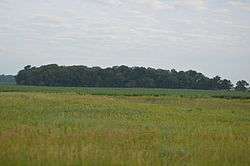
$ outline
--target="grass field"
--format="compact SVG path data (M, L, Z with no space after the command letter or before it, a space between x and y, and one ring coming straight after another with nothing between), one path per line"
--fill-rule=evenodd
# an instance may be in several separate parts
M12 86L0 85L0 165L128 165L172 165L246 165L250 165L250 92L244 92L204 91L184 90L144 89L128 89L88 88L59 88Z

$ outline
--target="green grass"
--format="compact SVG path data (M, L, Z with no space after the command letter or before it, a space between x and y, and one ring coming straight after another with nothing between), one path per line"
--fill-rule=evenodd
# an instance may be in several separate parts
M0 165L128 165L219 165L250 165L250 106L249 93L181 90L147 89L123 89L93 88L59 88L12 86L0 86ZM226 97L216 98L221 95Z
M31 92L54 93L74 93L82 95L92 95L115 96L157 96L155 97L162 96L171 96L182 97L203 98L212 97L216 98L235 99L250 99L250 92L225 91L198 90L178 89L152 89L146 88L148 89L142 88L99 88L77 87L50 87L28 86L6 85L0 85L0 92Z

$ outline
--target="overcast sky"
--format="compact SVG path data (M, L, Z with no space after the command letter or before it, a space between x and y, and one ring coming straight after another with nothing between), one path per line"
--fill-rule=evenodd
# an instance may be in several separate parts
M39 66L45 64L56 63L62 65L80 64L90 66L99 66L104 67L124 64L130 66L141 66L168 69L186 70L193 69L204 73L208 76L220 75L233 81L244 79L250 82L250 0L132 0L20 0L0 0L0 74L15 74L27 64Z

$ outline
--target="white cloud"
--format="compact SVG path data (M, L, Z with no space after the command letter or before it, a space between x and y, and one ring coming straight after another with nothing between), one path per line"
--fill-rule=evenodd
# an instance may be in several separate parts
M196 9L200 10L207 9L207 2L204 0L176 0L172 2L169 3L174 3L172 4L176 7L181 7L185 8Z
M240 8L238 9L244 10L250 12L250 1L235 0L231 1L229 1L229 4L233 7Z
M207 1L205 0L174 0L170 1L162 0L105 0L107 1L101 0L95 0L99 3L102 3L108 5L110 5L118 7L130 6L130 8L132 4L133 8L142 8L144 7L157 10L171 9L182 8L186 8L193 9L198 10L196 9L202 10L207 8L206 3L207 5Z
M27 0L23 1L17 0L8 0L7 4L1 6L1 0L0 2L0 45L3 51L0 50L1 55L5 54L18 63L16 57L24 57L22 61L31 61L27 57L34 57L32 61L35 63L47 63L51 61L50 56L54 56L54 62L68 64L69 58L71 63L78 63L88 65L110 65L122 63L126 63L130 65L136 65L136 61L142 65L167 67L171 64L181 67L178 69L184 69L185 64L189 64L188 69L198 66L214 66L213 58L227 59L228 56L235 60L239 59L239 63L235 63L235 67L241 67L240 60L239 55L247 57L241 63L245 64L249 58L250 26L250 14L241 10L247 11L249 4L247 1L238 1L226 0L218 1L214 0L210 1L206 0L76 0L72 1L66 0ZM217 65L223 69L231 64L226 63ZM43 62L36 60L38 56L43 58ZM196 59L203 59L207 59L197 63ZM207 73L211 73L211 67L207 69ZM19 50L10 53L8 50ZM1 10L8 8L12 10Z
M32 18L35 20L35 21L47 23L52 24L58 24L56 25L61 24L64 22L64 18L59 16L53 15L49 15L37 14L37 15Z

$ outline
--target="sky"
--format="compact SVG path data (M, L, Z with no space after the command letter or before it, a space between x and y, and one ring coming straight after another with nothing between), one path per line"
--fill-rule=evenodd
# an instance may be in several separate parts
M55 63L61 65L80 65L105 67L118 65L139 66L167 69L188 70L192 69L201 72L210 77L218 75L233 81L244 79L250 83L250 0L27 0L23 1L17 0L0 0L0 74L15 74L21 69L28 64L37 66Z

